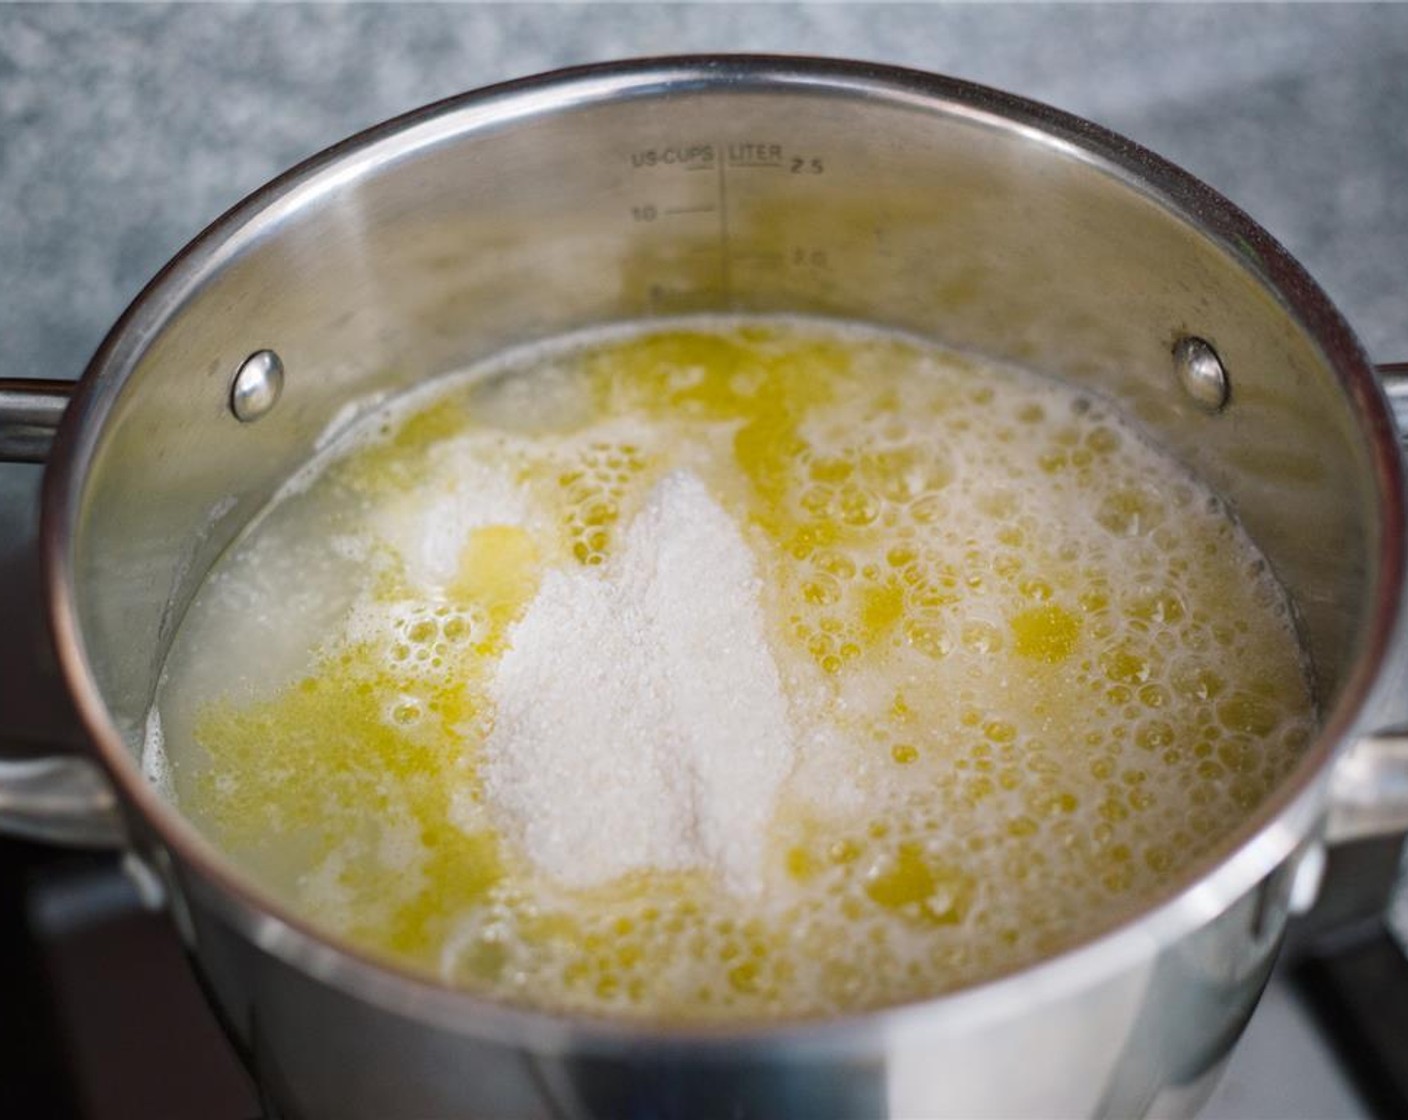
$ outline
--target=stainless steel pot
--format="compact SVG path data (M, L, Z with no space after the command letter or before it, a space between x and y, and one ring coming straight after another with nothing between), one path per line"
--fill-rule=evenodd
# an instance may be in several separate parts
M796 59L715 57L600 65L501 86L432 106L348 141L274 181L214 224L159 275L110 333L69 402L65 385L0 385L0 451L12 458L49 458L41 539L51 620L65 674L93 742L93 759L35 759L0 767L0 818L29 834L126 845L132 870L171 911L214 1001L278 1117L383 1120L516 1116L1186 1116L1202 1102L1265 983L1289 912L1313 899L1326 839L1408 827L1408 753L1402 740L1367 734L1404 716L1404 491L1397 435L1376 373L1326 296L1271 238L1224 199L1146 151L1079 119L991 90L890 67ZM735 1029L643 1028L500 1007L373 963L282 910L208 844L144 780L137 754L164 653L203 574L271 495L356 409L513 344L606 320L714 310L815 312L891 325L1057 375L1113 397L1229 501L1293 597L1314 671L1325 727L1292 776L1243 828L1139 914L1078 948L1003 978L928 1002L832 1022Z

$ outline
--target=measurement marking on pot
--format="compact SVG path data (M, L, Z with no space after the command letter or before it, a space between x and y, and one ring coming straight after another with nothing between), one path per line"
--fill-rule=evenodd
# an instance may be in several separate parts
M680 311L698 309L699 303L699 293L696 289L671 287L660 283L653 283L647 286L646 296L651 307L659 310Z
M684 147L669 147L644 149L629 154L632 169L643 170L659 167L676 168L693 171L712 169L715 153L713 146L706 144L695 144Z
M734 251L732 244L729 171L776 171L788 175L824 175L827 169L826 157L800 153L777 141L735 142L728 141L639 150L630 155L631 170L647 174L656 183L655 172L714 171L715 177L713 203L694 198L672 199L654 198L631 205L629 211L632 222L652 224L667 219L718 214L717 244L686 243L678 250L689 256L705 252L718 252L718 290L726 301L732 301L734 268L799 269L815 274L829 272L831 266L824 248L789 246L776 250ZM684 297L681 291L665 297L657 286L650 294L651 302Z
M727 144L724 148L728 162L736 166L779 166L783 159L783 146L779 143L767 141L765 142L734 142Z
M727 204L727 185L726 160L721 158L717 161L718 169L718 209L720 217L720 287L726 301L732 301L731 261L730 256L730 239Z

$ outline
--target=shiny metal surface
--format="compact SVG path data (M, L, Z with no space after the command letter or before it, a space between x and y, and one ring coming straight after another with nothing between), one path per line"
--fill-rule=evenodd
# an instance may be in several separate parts
M285 373L282 361L273 350L263 349L252 354L241 364L232 381L230 392L230 408L236 419L248 423L259 419L268 413L278 401L283 389Z
M1226 405L1230 392L1230 383L1226 372L1215 350L1205 340L1194 337L1186 337L1179 340L1173 348L1173 361L1180 383L1190 399L1209 412L1218 412Z
M523 1118L613 1118L634 1115L776 1117L1112 1117L1192 1115L1210 1088L1267 977L1279 938L1281 877L1177 944L1148 951L1146 959L1061 992L1037 977L995 999L978 991L935 1004L821 1029L762 1032L754 1036L683 1039L543 1020L516 1037L461 1021L457 1029L427 1024L413 1002L398 1010L380 1008L258 951L247 937L203 911L195 942L224 1013L245 1045L250 1068L288 1120L329 1117L435 1120L488 1116Z
M41 463L46 460L55 434L75 385L71 381L37 380L0 380L0 461Z
M122 847L127 841L127 835L111 785L92 761L75 755L15 759L0 757L0 832L56 845L86 847Z
M1396 732L1365 737L1352 745L1335 765L1329 789L1330 800L1324 835L1330 843L1343 843L1375 836L1401 835L1408 831L1408 734L1400 727ZM1380 364L1376 370L1403 444L1408 445L1408 363Z
M1402 439L1408 440L1408 363L1391 363L1378 366L1377 371L1382 383L1386 397L1392 411Z
M1307 914L1314 908L1321 895L1321 891L1328 860L1328 854L1324 842L1311 841L1306 847L1297 863L1288 897L1288 908L1291 914L1297 916Z
M1326 839L1332 843L1408 832L1408 736L1367 736L1354 744L1335 766L1330 786L1330 804L1325 829Z
M989 90L877 66L717 58L599 67L500 88L430 108L310 161L225 217L157 279L105 342L63 427L47 486L43 538L57 645L90 734L137 821L135 843L169 874L172 902L210 988L281 1116L341 1119L487 1115L1180 1115L1197 1108L1256 1000L1280 940L1298 860L1321 822L1333 757L1343 744L1393 715L1403 576L1402 466L1382 396L1362 352L1322 293L1266 235L1223 200L1142 150L1085 123ZM308 930L233 869L146 785L134 754L166 646L193 591L218 553L357 402L373 402L502 347L595 322L698 310L810 312L871 320L1023 363L1115 397L1220 491L1260 544L1299 606L1326 727L1284 789L1218 851L1147 909L1091 943L1030 969L935 1001L844 1021L704 1032L571 1020L495 1006L380 966ZM263 424L241 427L227 408L227 371L263 343L307 371ZM1237 373L1236 400L1219 416L1195 407L1168 374L1169 349L1188 329L1209 340Z

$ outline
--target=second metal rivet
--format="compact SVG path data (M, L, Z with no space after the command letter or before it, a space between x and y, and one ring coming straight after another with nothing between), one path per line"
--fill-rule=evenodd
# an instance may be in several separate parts
M284 366L278 355L273 350L263 349L252 354L242 363L235 375L231 387L229 405L236 419L246 423L259 419L271 410L281 395L284 381Z
M1225 370L1214 348L1200 337L1188 336L1179 340L1173 348L1173 357L1176 372L1183 390L1199 407L1209 412L1218 412L1226 405L1230 394L1230 384Z

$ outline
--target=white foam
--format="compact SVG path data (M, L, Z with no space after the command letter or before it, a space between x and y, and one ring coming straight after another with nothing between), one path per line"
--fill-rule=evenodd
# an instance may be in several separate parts
M524 488L516 483L509 467L494 461L497 441L464 437L450 441L436 454L433 475L426 486L375 507L371 531L402 558L408 577L417 588L429 591L443 586L455 578L466 542L473 531L492 525L520 525L531 520L529 501Z
M174 800L174 788L169 758L166 753L161 717L157 708L154 704L147 713L141 759L142 772L144 776L165 800Z

